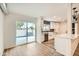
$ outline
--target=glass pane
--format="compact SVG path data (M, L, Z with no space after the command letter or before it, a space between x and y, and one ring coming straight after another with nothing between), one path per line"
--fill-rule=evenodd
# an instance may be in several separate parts
M31 42L35 41L35 24L30 22L28 24L28 43Z
M16 23L16 45L18 45L26 43L26 36L27 38L26 31L26 22L18 21Z
M35 41L35 24L30 22L17 21L16 24L16 45L19 45L31 42Z

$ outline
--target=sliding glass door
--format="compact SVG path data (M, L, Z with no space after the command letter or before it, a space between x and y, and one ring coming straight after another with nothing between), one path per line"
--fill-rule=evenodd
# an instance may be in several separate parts
M27 40L27 33L25 32L27 32L26 28L27 30L26 23L27 22L17 21L16 24L16 45L18 45L26 43L27 42L26 38Z
M36 41L35 38L35 24L33 22L29 22L17 21L16 24L16 45L19 45L32 42Z
M28 22L28 43L35 41L35 24L31 22Z

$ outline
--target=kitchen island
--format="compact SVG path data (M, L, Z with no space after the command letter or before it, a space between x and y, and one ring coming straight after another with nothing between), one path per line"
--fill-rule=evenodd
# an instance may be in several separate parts
M55 44L54 48L56 49L56 51L66 56L72 56L74 53L77 47L79 41L78 36L65 34L60 34L62 35L58 35L55 37L54 46Z

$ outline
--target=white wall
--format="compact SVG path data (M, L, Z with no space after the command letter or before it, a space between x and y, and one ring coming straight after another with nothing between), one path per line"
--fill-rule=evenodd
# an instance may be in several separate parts
M67 34L67 22L62 22L58 24L59 28L57 29L59 32L59 34Z
M16 45L16 39L15 41L16 37L16 27L13 27L17 25L16 24L14 16L10 15L8 16L6 16L5 19L5 26L4 30L5 28L4 35L4 48L7 48L12 47Z
M3 39L3 32L4 34L3 29L4 31L3 27L4 15L1 10L0 8L0 57L3 53L4 48L3 45L3 41L4 37Z
M72 18L71 12L72 14L71 10L72 12L71 4L68 4L67 9L67 32L70 36L72 33L72 20L71 22Z
M42 17L37 18L37 21L36 25L37 23L36 27L37 25L36 31L37 29L37 35L36 33L37 37L37 42L38 42L40 43L44 41L44 33L42 31L42 25L43 27L42 23L41 18Z

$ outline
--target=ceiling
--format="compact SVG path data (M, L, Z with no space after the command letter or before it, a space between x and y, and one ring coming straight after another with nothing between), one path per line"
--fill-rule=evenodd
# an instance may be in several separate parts
M12 13L10 12L24 15L35 17L46 16L57 16L62 18L66 18L67 16L67 4L63 3L9 3L7 4L9 13Z

